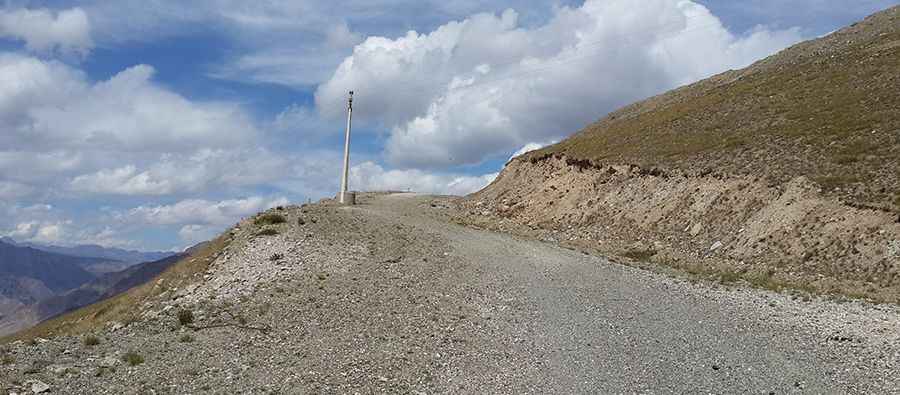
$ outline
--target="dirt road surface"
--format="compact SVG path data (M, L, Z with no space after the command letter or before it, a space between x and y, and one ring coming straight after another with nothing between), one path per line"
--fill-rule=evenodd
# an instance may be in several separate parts
M19 342L6 346L6 364L0 364L0 388L20 392L40 381L54 393L517 393L900 393L897 369L900 365L900 314L895 306L799 298L765 291L686 281L636 269L547 243L455 225L453 199L410 194L362 195L358 206L349 207L319 204L276 211L287 218L275 236L261 236L250 218L231 231L233 241L193 286L168 291L141 306L139 319L95 331L100 344L87 347L82 336L62 336L31 343ZM178 324L178 311L193 311L193 328ZM127 350L141 355L143 362L132 366L122 361Z

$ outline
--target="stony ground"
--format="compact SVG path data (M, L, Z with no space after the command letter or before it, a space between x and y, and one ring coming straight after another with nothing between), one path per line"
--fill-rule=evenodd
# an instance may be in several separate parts
M797 298L764 291L684 281L625 266L546 243L454 225L455 203L448 199L403 194L363 196L359 206L310 205L270 211L288 222L256 226L252 217L233 229L233 240L195 285L170 290L137 309L141 319L113 324L88 334L6 344L0 351L0 391L14 393L449 393L894 393L900 391L900 311L894 306ZM262 229L275 229L278 235L260 235Z

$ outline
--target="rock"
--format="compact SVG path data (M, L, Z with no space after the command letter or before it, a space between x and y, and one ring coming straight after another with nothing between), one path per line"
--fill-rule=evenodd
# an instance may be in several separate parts
M715 251L722 247L723 245L721 241L716 241L710 248L709 252L713 252Z
M111 357L104 357L99 362L99 367L110 368L114 367L119 364L119 360L115 358Z
M691 236L696 236L702 231L703 227L701 223L696 223L690 228L689 232Z
M38 394L39 393L43 393L49 390L51 386L39 380L35 380L31 382L31 389L32 393Z
M61 365L52 365L47 368L48 372L54 375L58 376L62 376L66 374L69 369L69 367Z

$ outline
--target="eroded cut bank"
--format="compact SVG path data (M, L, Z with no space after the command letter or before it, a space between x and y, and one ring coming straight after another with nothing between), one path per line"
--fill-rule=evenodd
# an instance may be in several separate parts
M537 235L567 244L628 258L635 262L649 262L690 272L712 275L726 281L744 280L766 288L796 288L818 293L830 293L900 303L900 221L895 213L851 207L823 194L822 188L804 177L797 177L784 184L776 184L760 178L709 173L688 175L681 172L569 159L562 154L526 156L513 160L489 187L468 197L462 204L465 210L462 220L470 224L522 234Z

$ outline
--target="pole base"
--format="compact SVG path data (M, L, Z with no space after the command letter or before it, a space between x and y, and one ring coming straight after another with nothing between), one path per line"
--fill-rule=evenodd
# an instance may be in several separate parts
M348 191L348 192L339 193L337 197L337 199L341 204L348 205L355 205L356 203L356 194L357 193Z

